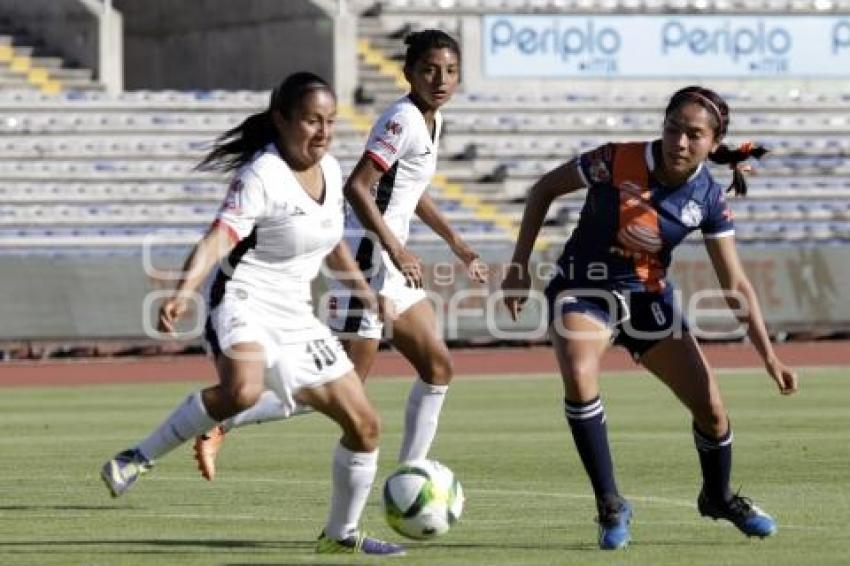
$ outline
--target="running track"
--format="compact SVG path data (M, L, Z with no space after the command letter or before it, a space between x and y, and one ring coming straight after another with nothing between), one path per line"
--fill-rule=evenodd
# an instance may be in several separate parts
M175 356L177 357L122 358L33 362L0 362L0 387L102 384L115 383L145 383L187 381L215 382L215 374L209 359L202 356ZM527 374L556 373L554 355L549 347L452 350L452 355L457 375ZM782 360L796 368L817 366L850 367L850 341L819 341L779 344L774 347ZM759 368L762 364L751 346L738 344L706 345L705 350L713 366L717 368ZM373 376L403 376L412 374L412 369L400 355L393 351L381 351L373 371ZM603 361L603 369L608 371L638 368L620 347L608 351Z

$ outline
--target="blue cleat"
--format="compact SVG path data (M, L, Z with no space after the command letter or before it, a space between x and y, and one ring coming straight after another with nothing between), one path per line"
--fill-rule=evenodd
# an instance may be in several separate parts
M406 554L405 548L403 546L367 536L363 533L351 536L342 540L336 540L328 537L323 531L317 541L316 552L320 554L363 554L379 556L402 556Z
M599 526L599 535L598 540L600 549L607 550L625 549L631 541L629 526L632 515L632 508L630 503L619 495L597 503L598 513L597 522Z
M763 538L774 535L778 530L776 522L772 517L753 504L752 499L735 494L727 501L720 503L710 500L702 490L698 496L697 506L700 514L714 519L724 519L730 521L742 532L749 537L757 536Z

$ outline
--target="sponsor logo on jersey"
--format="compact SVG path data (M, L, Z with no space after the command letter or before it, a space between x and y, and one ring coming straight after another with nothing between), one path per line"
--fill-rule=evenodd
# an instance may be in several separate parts
M290 216L302 216L306 215L306 214L303 209L296 205L293 210L290 214Z
M702 209L698 202L693 200L689 200L682 209L680 217L684 225L690 227L695 227L699 225L703 218Z
M619 230L617 239L627 250L656 253L662 249L662 241L660 236L657 232L646 226L636 224L632 225L628 225Z
M237 178L232 181L228 189L228 191L222 206L222 209L226 211L237 212L237 213L241 211L241 194L244 186L241 180Z
M623 205L630 208L640 208L647 211L654 211L651 205L648 201L648 193L634 182L626 180L619 187L620 191L625 194L620 196Z
M376 138L375 143L381 146L391 152L391 153L396 154L398 150L394 145L382 138Z

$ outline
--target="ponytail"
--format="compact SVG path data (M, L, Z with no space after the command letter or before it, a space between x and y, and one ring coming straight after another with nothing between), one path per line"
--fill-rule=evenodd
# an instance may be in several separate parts
M715 163L725 165L727 163L732 171L732 181L727 189L727 193L733 189L736 196L745 196L748 190L745 176L738 166L751 157L759 159L765 155L768 151L765 147L755 145L751 142L745 142L735 149L731 149L725 143L718 146L717 150L709 155L709 160Z
M275 139L277 134L272 118L271 111L268 109L262 112L254 114L245 119L241 124L227 131L217 139L214 147L199 164L195 169L202 170L214 170L229 171L237 169L250 161L253 155Z

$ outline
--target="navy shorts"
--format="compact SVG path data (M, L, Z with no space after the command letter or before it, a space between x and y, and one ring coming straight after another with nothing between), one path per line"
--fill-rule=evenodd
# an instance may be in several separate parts
M652 347L670 336L680 336L688 331L687 324L681 311L676 302L671 288L661 293L625 291L598 289L578 289L565 287L563 279L556 277L546 288L550 324L558 324L565 313L573 312L591 316L612 331L612 343L624 347L636 361Z

